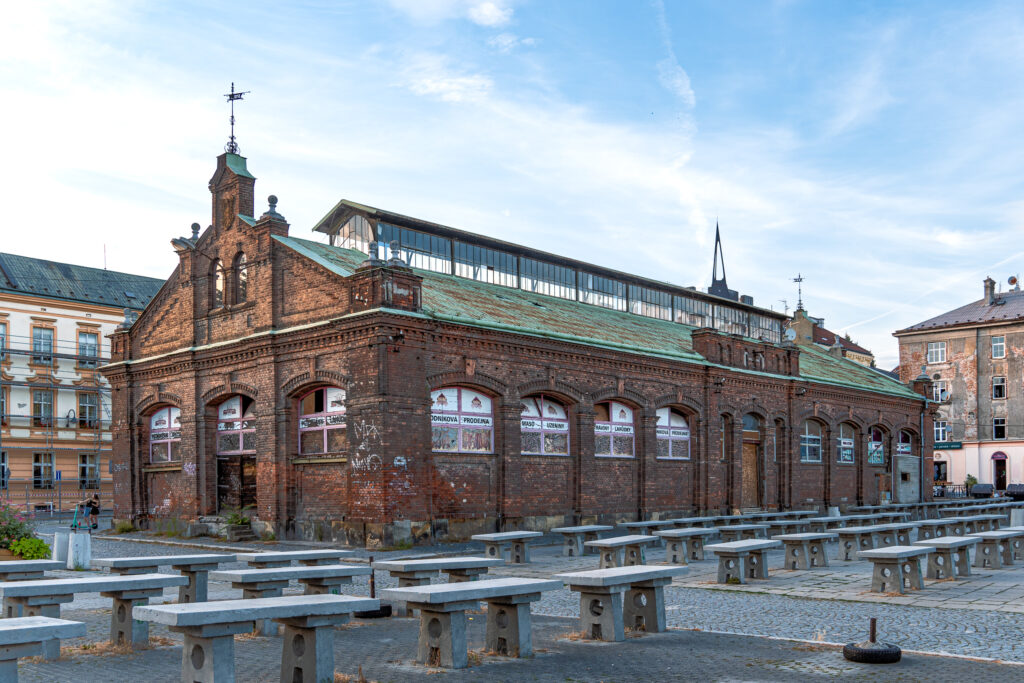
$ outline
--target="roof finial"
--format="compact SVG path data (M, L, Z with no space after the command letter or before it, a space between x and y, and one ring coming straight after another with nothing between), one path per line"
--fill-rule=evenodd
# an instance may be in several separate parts
M727 284L724 260L724 254L721 243L719 225L716 219L716 232L713 265L712 283L708 290L710 294L737 301L739 300L738 292L729 289ZM718 270L720 262L722 272L721 277L718 277Z
M798 284L798 302L796 310L803 311L804 309L802 298L802 284L803 280L802 276L799 272L797 277L792 279L792 281Z
M234 132L235 117L234 114L234 102L237 100L242 100L244 95L252 91L235 91L235 85L232 81L231 86L231 92L224 95L231 106L231 112L230 119L231 131L229 141L225 147L225 151L232 154L239 154L239 148L237 144Z

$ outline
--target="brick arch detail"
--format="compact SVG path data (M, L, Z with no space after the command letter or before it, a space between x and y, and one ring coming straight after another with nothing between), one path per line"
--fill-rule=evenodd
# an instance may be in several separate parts
M648 399L636 391L628 389L619 392L617 387L608 387L592 393L591 400L594 404L606 401L618 399L623 399L634 404L645 414L653 413Z
M135 415L141 415L158 405L172 405L179 408L181 407L181 398L175 394L167 392L160 392L148 395L135 404Z
M677 393L661 395L653 401L654 410L669 406L681 406L687 409L696 415L698 419L703 419L703 415L704 409L702 404L699 400L686 396L680 396Z
M589 398L587 394L559 381L550 382L546 380L539 380L520 385L515 389L516 397L519 398L538 393L547 393L559 395L569 403L579 404L588 402Z
M482 388L497 396L503 397L508 394L508 388L506 384L495 378L482 373L475 373L471 376L459 371L453 371L433 375L427 378L428 389L432 391L447 386L474 386Z

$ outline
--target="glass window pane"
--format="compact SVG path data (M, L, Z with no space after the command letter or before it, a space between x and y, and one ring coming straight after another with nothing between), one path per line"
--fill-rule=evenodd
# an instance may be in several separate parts
M323 452L324 446L324 436L323 431L319 430L300 432L300 454L318 454Z
M462 450L470 452L489 452L491 449L491 430L487 429L463 429L462 434Z
M328 452L342 452L346 450L348 446L347 435L347 430L343 428L327 429L327 444Z
M443 426L435 426L432 430L432 449L436 451L442 451L453 452L458 450L458 429L453 427Z
M521 452L524 453L538 454L542 452L541 447L542 434L535 432L522 432L521 445Z
M568 434L562 433L546 433L544 436L544 451L548 454L559 454L563 455L568 454Z
M611 436L607 435L595 435L595 455L611 455Z

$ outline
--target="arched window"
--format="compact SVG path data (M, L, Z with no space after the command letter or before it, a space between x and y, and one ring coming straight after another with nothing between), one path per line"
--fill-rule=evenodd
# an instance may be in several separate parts
M566 407L555 399L542 395L538 395L521 399L521 453L535 455L569 455L569 425Z
M855 461L855 436L856 432L854 427L847 423L841 423L839 429L839 434L837 440L837 462L845 464L853 464Z
M248 295L248 280L247 259L244 253L239 253L236 257L234 263L234 300L237 305L246 302Z
M878 427L873 427L870 431L870 438L868 446L868 462L871 464L885 464L885 446L884 441L885 435L882 429Z
M176 461L181 459L180 445L181 437L180 410L176 407L163 407L156 411L150 418L149 440L150 460L155 463Z
M236 395L226 400L218 406L218 412L216 450L217 454L231 454L256 451L256 423L254 411L254 401L247 397Z
M801 431L800 452L800 462L816 463L821 462L822 456L822 446L821 425L813 420L805 420Z
M312 391L301 398L299 402L299 454L314 454L343 452L347 446L346 421L346 393L344 389L333 387L326 387Z
M211 308L221 308L224 304L224 295L225 279L223 266L220 260L218 259L212 263L210 274L211 285L210 290L210 304Z
M633 410L624 404L614 401L595 404L595 456L633 457L635 452L635 434Z
M674 408L666 407L656 410L657 422L656 430L657 442L657 457L667 459L690 459L690 432L687 420L683 414Z
M900 430L898 434L898 439L896 447L896 454L899 456L910 456L914 455L914 437L913 433L906 430Z
M469 452L486 453L493 452L493 410L491 398L472 389L457 387L447 387L431 392L432 403L431 408L432 450L443 452Z

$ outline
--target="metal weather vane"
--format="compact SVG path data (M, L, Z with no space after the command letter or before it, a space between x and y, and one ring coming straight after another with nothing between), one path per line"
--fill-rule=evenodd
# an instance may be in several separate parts
M224 95L231 106L230 122L231 130L229 141L224 148L227 153L238 154L239 150L234 132L235 119L234 112L234 102L242 100L244 95L252 91L235 91L235 85L232 81L231 86L231 92Z

